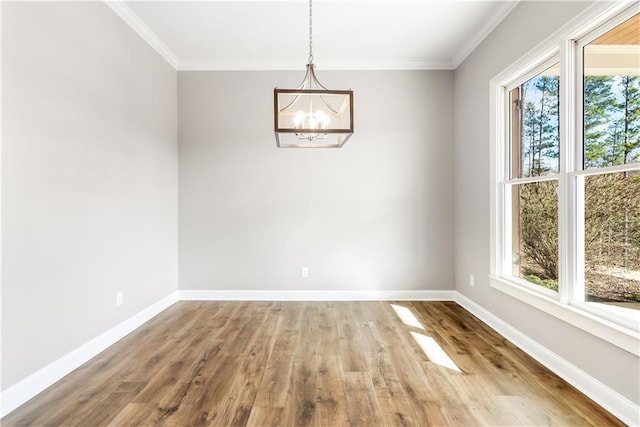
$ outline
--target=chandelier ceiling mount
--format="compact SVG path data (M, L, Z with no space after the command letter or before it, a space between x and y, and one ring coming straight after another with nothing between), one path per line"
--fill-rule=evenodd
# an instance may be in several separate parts
M274 89L274 125L276 141L279 148L339 148L343 146L353 133L353 90L330 90L323 86L319 81L315 72L313 53L312 0L309 0L309 53L305 76L301 84L296 89Z

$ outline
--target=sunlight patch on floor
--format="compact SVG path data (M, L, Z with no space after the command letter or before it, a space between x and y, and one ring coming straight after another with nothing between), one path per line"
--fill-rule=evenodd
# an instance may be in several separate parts
M410 332L411 334L430 361L444 367L455 371L461 373L461 371L458 367L437 342L433 338L414 332Z
M428 360L431 362L460 373L462 372L459 368L436 341L432 338L421 333L410 331L410 333L424 353ZM390 304L398 317L405 325L425 331L425 328L411 310L407 307L394 304Z
M425 329L420 322L412 312L409 308L393 304L391 304L392 309L393 308L397 315L404 324L423 330Z

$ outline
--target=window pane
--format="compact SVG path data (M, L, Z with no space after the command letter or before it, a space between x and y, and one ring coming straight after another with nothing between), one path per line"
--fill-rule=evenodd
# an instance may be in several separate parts
M611 304L640 310L640 171L585 176L585 301Z
M511 178L527 177L545 175L551 172L558 172L559 140L559 65L556 64L514 89L510 93L511 107L510 111L511 151Z
M540 286L556 291L558 290L558 215L557 180L512 185L512 274Z
M636 15L603 35L586 46L584 52L584 167L600 167L632 163L640 161L640 33L640 15Z

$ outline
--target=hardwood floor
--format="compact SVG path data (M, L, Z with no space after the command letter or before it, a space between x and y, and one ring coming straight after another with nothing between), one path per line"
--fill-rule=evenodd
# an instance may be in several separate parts
M499 425L614 426L622 423L453 302L179 302L3 419L2 426L128 426L132 425L203 426L387 426L459 426Z

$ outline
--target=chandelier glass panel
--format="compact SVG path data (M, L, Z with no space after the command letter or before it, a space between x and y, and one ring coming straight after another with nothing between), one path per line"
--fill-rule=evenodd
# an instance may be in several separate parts
M315 66L313 62L312 39L312 1L309 0L309 55L305 77L300 85L294 89L274 89L274 124L277 146L281 148L339 148L345 143L353 133L353 90L329 90L320 83L315 73Z

